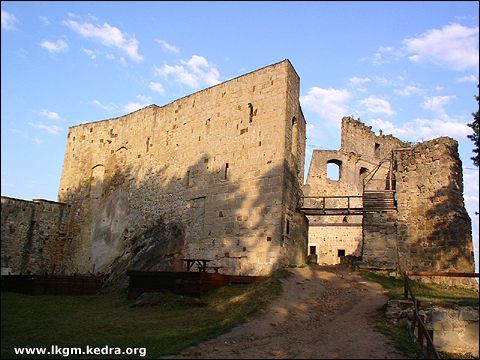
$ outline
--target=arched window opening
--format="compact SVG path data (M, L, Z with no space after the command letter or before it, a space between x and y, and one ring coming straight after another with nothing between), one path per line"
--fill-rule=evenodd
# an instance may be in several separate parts
M335 181L339 181L341 177L341 170L342 162L339 160L331 160L327 161L327 178L330 180Z

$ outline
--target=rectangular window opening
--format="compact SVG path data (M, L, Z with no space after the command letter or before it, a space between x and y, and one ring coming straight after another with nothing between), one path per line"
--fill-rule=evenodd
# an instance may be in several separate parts
M228 180L228 176L229 164L227 163L226 162L225 167L224 180Z
M345 250L343 249L338 249L337 252L337 257L345 257Z

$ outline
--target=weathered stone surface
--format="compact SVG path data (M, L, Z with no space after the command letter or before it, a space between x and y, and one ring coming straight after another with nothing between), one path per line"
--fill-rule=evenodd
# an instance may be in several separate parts
M289 61L285 60L190 95L163 106L152 105L121 117L74 126L69 129L58 199L69 204L70 211L64 243L57 243L64 256L58 257L58 267L67 273L106 273L120 282L127 266L149 269L177 270L182 267L181 258L200 258L213 260L211 265L222 266L221 272L239 275L266 275L278 267L291 263L305 263L307 252L307 219L295 209L300 195L304 169L306 124L299 102L299 78ZM181 229L179 237L167 235L172 228Z
M477 357L479 353L478 340L479 323L478 322L478 307L464 306L460 306L452 304L440 304L428 302L422 302L420 312L425 315L426 320L425 324L427 328L434 331L434 343L437 350L453 353L471 353ZM392 323L410 325L413 318L413 304L411 300L390 300L387 305L386 316Z

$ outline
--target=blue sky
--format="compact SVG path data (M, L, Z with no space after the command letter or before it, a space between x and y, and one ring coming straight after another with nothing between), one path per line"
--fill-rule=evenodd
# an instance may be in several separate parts
M162 105L196 91L287 58L291 61L301 79L301 104L308 123L307 142L307 170L312 148L338 149L340 145L340 120L342 116L353 115L384 134L391 133L403 140L415 142L447 135L457 140L464 169L465 201L472 219L478 259L478 195L478 169L471 162L473 143L465 137L472 132L467 126L478 106L475 100L479 74L479 2L17 2L1 1L1 195L28 199L37 198L56 199L69 126L119 116L152 103Z

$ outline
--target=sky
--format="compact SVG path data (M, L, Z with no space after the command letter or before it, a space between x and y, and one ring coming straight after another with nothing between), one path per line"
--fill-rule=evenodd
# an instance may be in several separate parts
M1 1L1 195L24 199L57 199L68 127L123 115L153 103L161 106L189 94L288 58L301 78L300 100L307 123L307 171L313 149L338 149L340 145L340 123L343 116L359 118L378 133L391 134L405 141L418 142L448 135L458 141L463 168L465 204L472 220L477 272L478 268L478 248L479 172L471 161L473 142L466 137L473 132L467 125L478 107L475 97L479 80L479 2L444 1L400 2L189 2L41 2Z

